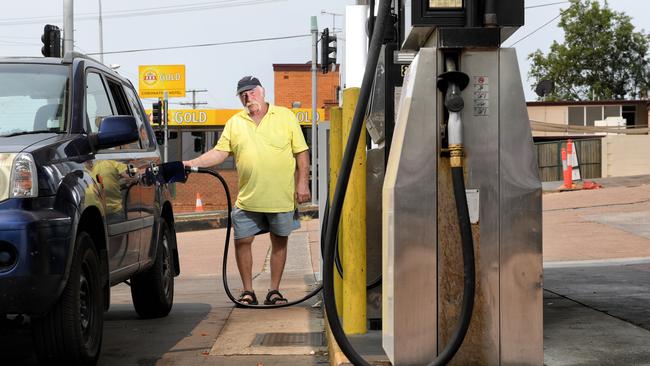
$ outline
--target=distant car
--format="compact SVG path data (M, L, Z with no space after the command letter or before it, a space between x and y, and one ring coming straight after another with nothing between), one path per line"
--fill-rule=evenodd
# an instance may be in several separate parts
M35 349L41 364L95 364L100 354L103 330L103 312L109 308L111 286L124 282L130 285L135 310L143 318L163 317L169 313L173 305L174 279L180 272L170 192L157 174L161 159L152 128L132 84L126 79L102 64L80 54L72 53L62 58L0 58L0 320L27 314L31 322Z

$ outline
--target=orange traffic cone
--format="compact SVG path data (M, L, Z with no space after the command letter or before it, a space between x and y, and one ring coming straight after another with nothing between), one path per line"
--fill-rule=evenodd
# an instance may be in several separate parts
M195 212L203 212L204 210L204 209L200 194L197 191L196 196L196 201Z
M571 172L571 168L569 165L567 157L567 153L566 148L562 147L561 152L563 171L563 184L562 189L571 189L572 187Z

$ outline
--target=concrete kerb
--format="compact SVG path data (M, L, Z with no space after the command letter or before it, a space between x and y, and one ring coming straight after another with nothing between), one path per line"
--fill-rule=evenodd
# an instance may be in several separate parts
M616 177L592 178L585 179L602 185L602 188L621 187L631 187L650 184L650 175L640 175ZM563 191L563 181L550 181L548 182L542 182L542 188L543 192L558 192Z
M182 232L226 228L227 224L227 210L220 210L216 211L210 211L194 213L182 213L174 215L176 232ZM299 205L299 213L301 217L318 218L318 205Z

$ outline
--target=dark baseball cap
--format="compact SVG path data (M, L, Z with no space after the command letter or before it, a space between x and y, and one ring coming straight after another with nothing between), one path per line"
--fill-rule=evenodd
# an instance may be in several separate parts
M256 87L261 85L260 81L256 78L252 76L245 76L239 80L237 87L237 95L238 95L243 92L254 89Z

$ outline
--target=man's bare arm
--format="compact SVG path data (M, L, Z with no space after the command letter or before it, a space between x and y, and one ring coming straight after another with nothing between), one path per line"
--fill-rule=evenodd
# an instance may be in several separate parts
M306 202L310 200L309 179L309 169L310 165L309 158L309 150L305 150L295 155L296 160L297 164L296 181L296 200L300 203Z
M194 159L187 161L183 161L184 166L198 167L203 168L210 167L218 165L222 163L226 160L229 155L230 154L227 152L213 149L209 151Z

